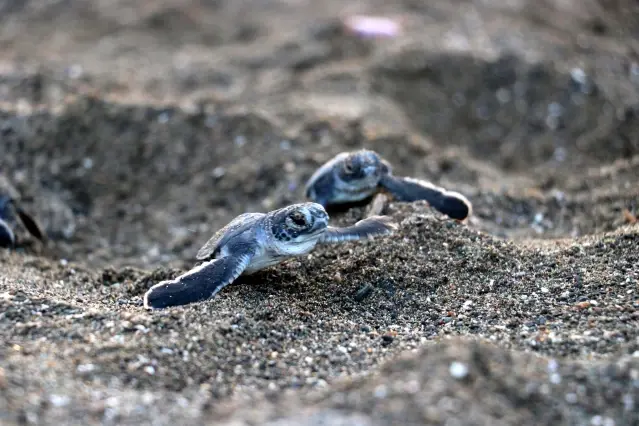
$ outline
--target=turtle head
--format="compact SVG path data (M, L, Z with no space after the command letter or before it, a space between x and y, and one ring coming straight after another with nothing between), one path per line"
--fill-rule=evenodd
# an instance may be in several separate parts
M329 217L322 205L315 203L299 203L274 211L270 223L270 230L280 251L292 255L304 254L311 250L315 245L321 235L327 229Z
M380 156L375 152L368 150L360 150L349 153L338 165L337 174L342 180L353 184L360 182L366 182L374 179L378 179L381 175L384 169L384 165Z
M344 185L346 190L350 190L358 192L361 191L374 190L377 186L382 175L391 171L388 165L375 151L365 150L358 150L350 153L341 160L336 166L335 172Z

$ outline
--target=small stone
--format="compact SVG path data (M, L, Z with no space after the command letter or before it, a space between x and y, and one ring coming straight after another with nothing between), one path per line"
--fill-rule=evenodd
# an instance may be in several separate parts
M169 121L170 116L169 115L167 112L162 112L158 117L158 121L163 124Z
M284 140L280 142L280 149L285 150L290 150L291 148L291 142L287 140Z
M355 295L354 298L357 302L360 302L369 296L373 292L374 288L371 284L367 283L359 289Z
M67 73L70 78L73 79L77 79L81 77L83 75L84 71L82 66L78 64L73 64L67 69Z
M63 407L69 404L70 400L69 396L63 395L58 395L54 394L50 396L50 401L53 406L58 407Z
M567 393L565 397L566 402L570 403L568 404L573 404L577 403L578 399L578 396L574 393Z
M587 76L584 70L580 68L573 68L570 73L572 79L576 82L580 84L585 84L587 80Z
M219 178L218 179L224 176L226 172L225 168L221 167L215 167L212 172L212 176L215 178Z
M393 342L394 338L391 334L387 333L383 335L382 336L382 345L386 346L391 344Z
M76 369L78 373L88 373L94 371L95 367L93 364L79 364Z
M287 162L284 164L284 168L285 172L289 173L293 173L296 169L296 167L294 163L292 162Z
M388 391L386 386L384 385L378 385L374 390L374 394L375 398L380 399L384 399L388 395Z
M511 94L509 90L505 88L501 88L496 91L496 97L501 104L505 104L511 100Z
M449 370L449 374L450 372L451 376L457 379L461 379L465 378L468 374L469 372L468 368L466 364L459 362L455 361L450 364Z
M407 393L412 394L414 394L418 392L420 388L419 382L416 380L411 380L406 383L404 389Z

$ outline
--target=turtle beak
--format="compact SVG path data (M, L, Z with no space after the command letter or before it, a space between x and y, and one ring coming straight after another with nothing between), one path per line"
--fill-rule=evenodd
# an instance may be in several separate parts
M366 166L365 166L363 172L364 170L364 176L371 176L376 174L377 167L375 164L371 164Z

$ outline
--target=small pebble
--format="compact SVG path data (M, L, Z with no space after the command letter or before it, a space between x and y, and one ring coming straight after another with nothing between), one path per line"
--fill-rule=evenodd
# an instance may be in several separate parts
M570 403L568 404L573 404L577 403L578 399L578 396L574 393L567 393L565 397L566 402Z
M70 400L71 399L67 396L63 395L59 395L53 394L49 398L52 405L56 407L63 407L69 404Z
M95 367L93 364L79 364L76 369L78 373L86 373L94 371Z
M355 295L354 298L357 302L360 302L369 296L373 292L374 288L370 283L367 283L359 289Z
M212 176L215 178L220 178L224 176L226 172L225 168L221 167L215 167L212 172Z
M550 382L554 384L560 384L561 382L561 377L558 373L554 373L550 375Z
M78 64L73 64L67 69L67 73L70 78L73 79L77 79L81 77L83 75L84 71L82 66Z
M508 103L511 99L511 95L509 90L505 88L499 88L496 93L496 97L501 104L503 104Z
M345 19L344 24L349 30L364 37L392 37L398 35L401 29L399 23L389 18L378 16L354 15Z
M285 150L290 150L291 148L291 142L287 140L284 140L280 142L280 149Z
M382 345L386 346L387 345L391 344L393 342L394 338L391 334L387 333L383 335L382 336Z
M386 386L384 385L378 385L374 390L374 394L375 398L380 399L384 399L388 395L388 391Z
M468 368L466 364L459 362L455 361L450 364L449 370L449 374L450 372L451 376L457 379L461 379L465 378L468 374L469 372Z
M285 172L290 173L294 172L296 168L296 167L294 163L289 161L284 164L284 168Z
M162 112L158 117L158 122L162 123L163 124L168 122L170 117L169 113L165 112Z
M573 68L570 73L572 79L576 82L581 84L585 84L587 79L587 78L586 74L584 70L580 68Z
M217 117L213 116L207 116L206 120L205 121L205 125L210 128L214 128L217 123Z

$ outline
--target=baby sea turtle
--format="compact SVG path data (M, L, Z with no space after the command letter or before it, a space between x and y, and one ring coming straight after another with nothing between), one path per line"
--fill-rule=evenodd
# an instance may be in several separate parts
M36 220L21 207L19 203L19 194L15 187L12 185L4 175L0 175L0 247L14 247L16 242L14 229L17 224L18 217L28 232L41 241L44 240L44 235Z
M329 216L323 207L316 203L298 203L266 213L245 213L240 215L212 236L209 241L198 251L196 258L205 262L175 279L160 282L149 289L144 296L144 308L162 308L187 304L202 301L212 297L223 288L237 279L241 274L251 274L264 268L278 264L290 258L307 254L318 244L337 243L362 239L390 233L397 228L387 216L368 217L348 227L340 228L328 226Z
M410 202L420 200L425 200L434 208L454 219L465 220L472 212L472 205L462 194L444 189L428 182L407 177L398 177L393 175L391 164L374 151L364 149L356 151L343 152L334 157L323 165L311 176L306 185L305 192L307 198L326 207L339 204L351 203L364 200L378 193L384 192L388 193L397 201Z

